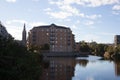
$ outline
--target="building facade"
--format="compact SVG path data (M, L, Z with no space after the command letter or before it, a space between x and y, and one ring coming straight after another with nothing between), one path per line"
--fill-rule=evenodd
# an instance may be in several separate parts
M120 45L120 35L115 35L114 38L114 43L116 47L119 43Z
M52 25L45 26L41 26L35 27L29 31L28 38L28 47L35 46L39 47L45 44L49 44L50 48L50 51L53 52L70 52L74 51L74 46L75 42L74 39L74 35L72 33L71 29L66 27L60 26L54 25L56 24L50 24Z

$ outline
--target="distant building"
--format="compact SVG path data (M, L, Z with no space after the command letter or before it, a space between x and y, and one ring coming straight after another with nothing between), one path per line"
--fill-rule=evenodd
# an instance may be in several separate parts
M26 32L25 23L24 26L22 34L22 45L26 46L26 41L27 43L26 38Z
M10 36L10 35L7 31L5 27L5 25L4 27L0 21L0 34L2 37L9 38Z
M53 52L70 52L74 51L74 44L75 46L74 35L72 33L71 29L66 27L60 26L54 25L56 24L50 24L52 25L45 26L41 26L35 27L29 31L28 38L28 47L35 46L39 47L45 44L49 44L50 48L50 51Z
M116 47L119 43L120 45L120 35L115 35L114 38L114 43Z

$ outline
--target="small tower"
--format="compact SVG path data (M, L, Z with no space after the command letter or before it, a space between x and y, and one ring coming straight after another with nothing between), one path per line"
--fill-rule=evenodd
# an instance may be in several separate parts
M24 26L22 34L22 45L26 46L26 32L25 23Z

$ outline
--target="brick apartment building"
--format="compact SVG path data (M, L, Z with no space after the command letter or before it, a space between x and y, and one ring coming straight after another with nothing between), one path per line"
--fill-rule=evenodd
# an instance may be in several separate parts
M39 47L45 44L49 44L50 48L50 52L70 52L74 51L75 43L74 39L74 35L72 33L71 29L66 27L60 26L54 25L56 24L50 24L52 25L40 26L35 27L29 31L28 38L28 47L35 46Z

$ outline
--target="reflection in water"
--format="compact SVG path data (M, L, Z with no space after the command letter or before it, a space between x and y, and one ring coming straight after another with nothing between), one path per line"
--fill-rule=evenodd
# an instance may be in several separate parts
M42 76L42 79L40 80L72 80L72 76L74 76L74 71L75 63L75 59L73 58L66 58L54 57L50 57L46 59L50 61L49 69L48 67L48 69L44 69Z
M115 74L116 76L120 76L120 62L116 61L118 62L114 62L115 64Z
M76 60L76 62L80 65L84 67L86 67L89 61L84 59L79 59L81 60Z
M116 62L114 67L114 62L112 61L113 62L103 60L99 60L96 58L98 60L91 60L87 58L88 59L85 59L89 61L85 67L83 67L80 63L82 59L78 59L81 60L79 62L77 61L75 68L74 78L73 76L72 80L120 80L120 76L117 75L120 74L119 71L120 73L119 69L120 71L120 61L119 64L117 63ZM116 73L118 74L115 74Z
M50 64L48 68L47 69L43 69L43 72L42 76L40 80L120 80L120 62L116 62L110 61L100 60L94 56L90 56L85 59L81 58L77 58L77 59L70 57L49 57L45 59L48 60L49 60Z

